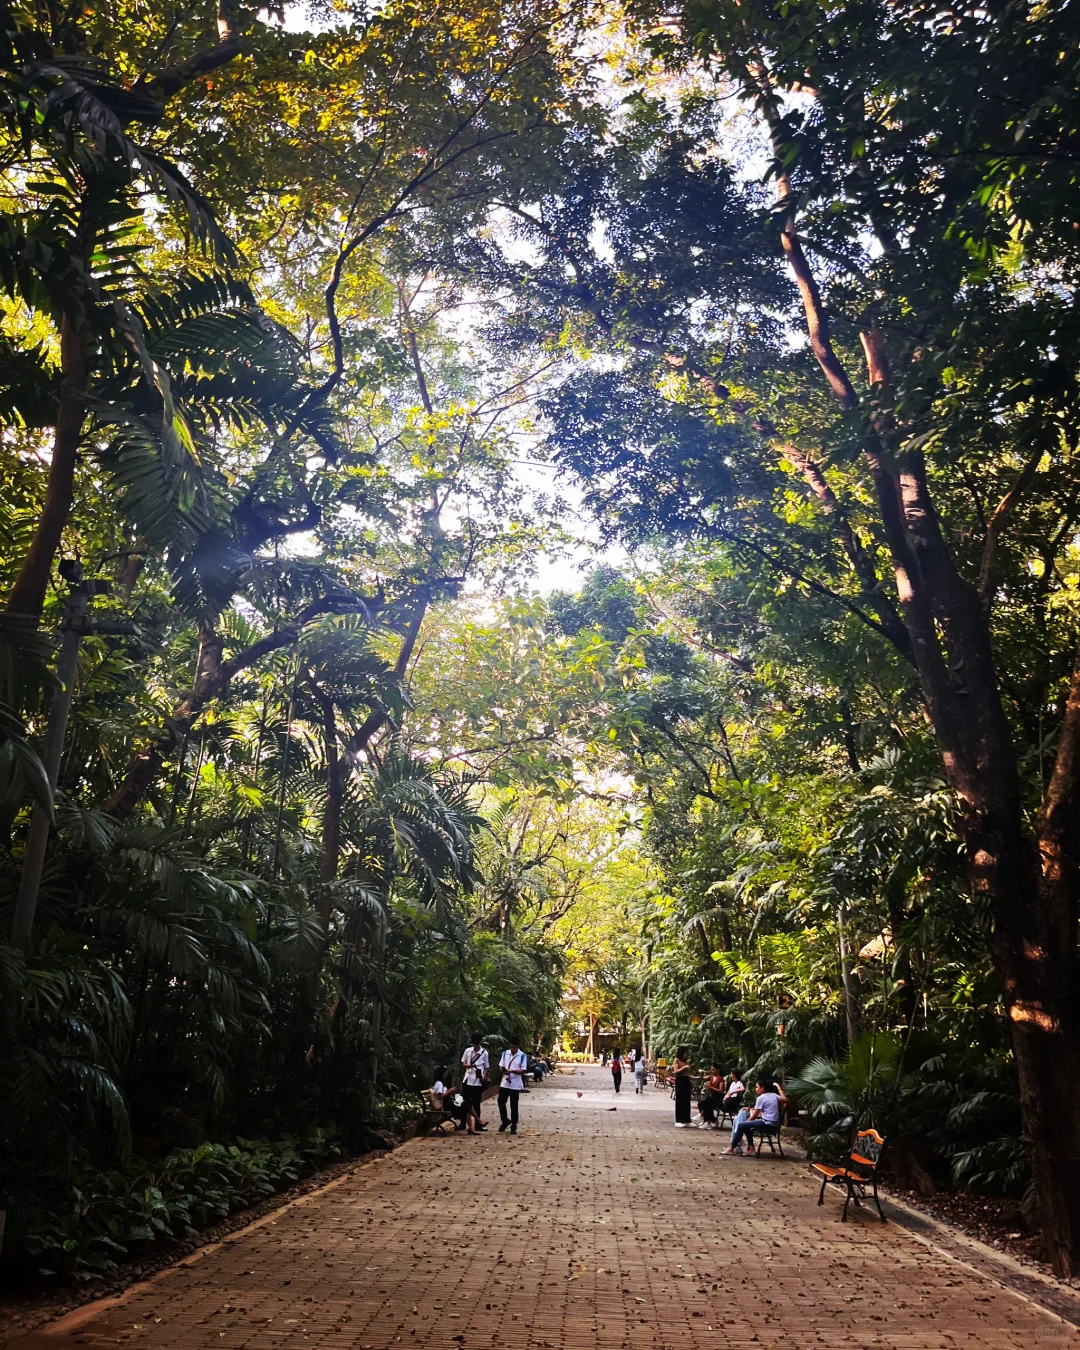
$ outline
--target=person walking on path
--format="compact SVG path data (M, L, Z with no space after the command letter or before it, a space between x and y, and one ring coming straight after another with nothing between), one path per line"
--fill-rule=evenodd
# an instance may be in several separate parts
M680 1046L676 1051L672 1067L675 1090L675 1124L677 1128L687 1128L691 1127L692 1067L688 1058L688 1047Z
M471 1046L466 1049L461 1058L464 1073L463 1084L463 1094L466 1099L466 1114L473 1119L477 1130L485 1129L481 1119L481 1111L484 1088L489 1068L489 1053L483 1046L482 1034L478 1032L473 1035Z
M498 1098L498 1104L501 1120L499 1131L503 1132L509 1129L512 1134L517 1134L519 1115L519 1098L524 1086L523 1075L527 1067L527 1056L520 1050L520 1040L516 1035L510 1037L507 1050L500 1057L500 1067L503 1072ZM506 1111L509 1102L509 1115Z
M643 1095L645 1089L646 1079L646 1062L642 1053L638 1051L635 1056L634 1063L634 1069L635 1095Z
M601 1053L601 1067L606 1067L607 1063L607 1051L605 1048Z
M612 1073L614 1090L617 1095L620 1092L623 1073L623 1064L622 1053L620 1049L615 1049L612 1054L611 1069Z

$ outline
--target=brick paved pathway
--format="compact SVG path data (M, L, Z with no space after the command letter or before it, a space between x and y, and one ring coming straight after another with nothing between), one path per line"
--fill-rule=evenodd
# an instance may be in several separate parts
M475 1139L458 1135L419 1139L195 1259L190 1259L111 1304L93 1304L32 1338L42 1350L125 1346L126 1350L374 1350L397 1346L593 1350L697 1350L798 1350L880 1346L895 1350L1009 1350L1045 1346L1080 1350L1080 1332L921 1244L901 1228L861 1214L842 1227L835 1195L817 1209L816 1188L803 1165L771 1159L721 1159L722 1135L674 1128L667 1092L613 1096L608 1075L591 1071L553 1079L522 1099L522 1131L516 1138L491 1131Z

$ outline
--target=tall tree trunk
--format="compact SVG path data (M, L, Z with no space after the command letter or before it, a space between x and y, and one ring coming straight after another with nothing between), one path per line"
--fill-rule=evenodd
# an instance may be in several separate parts
M708 974L715 965L712 959L713 946L710 940L704 920L698 920L696 925L701 949L704 974Z
M328 597L312 601L289 623L259 639L227 660L223 659L223 644L209 624L202 625L199 662L192 689L179 700L170 719L170 725L131 757L122 779L102 808L119 819L127 818L137 807L161 771L165 759L207 706L226 691L235 675L252 666L272 652L295 644L307 623L323 614L341 612L339 602ZM207 635L213 636L213 642L207 646Z
M872 400L871 417L864 431L864 450L895 575L900 607L948 781L962 803L962 825L974 891L985 902L995 925L990 951L1001 985L1019 1077L1023 1127L1030 1145L1044 1240L1055 1272L1064 1278L1080 1274L1080 973L1077 952L1080 801L1080 661L1074 673L1054 771L1034 837L1025 827L1017 756L1000 696L989 623L993 595L992 556L977 589L961 576L935 511L922 452L903 445L891 420L874 405L892 383L883 333L873 324L860 334ZM780 105L766 70L756 70L747 76L772 137L783 246L802 300L809 344L829 389L843 410L861 415L860 399L832 344L825 305L796 230L796 196L785 168L787 146ZM1002 520L1000 509L986 544L991 556L998 543Z
M7 603L8 612L40 619L52 569L73 504L74 482L85 416L87 377L86 333L84 317L81 311L63 316L60 337L61 377L52 453L42 512Z
M884 893L895 955L893 959L893 974L898 986L901 1015L906 1026L910 1028L914 1025L917 1006L917 991L914 984L909 944L902 939L902 933L907 921L904 905L904 898L912 873L907 866L896 868L885 882ZM883 956L883 962L888 956L887 949Z
M341 846L341 819L345 780L339 749L335 708L332 700L319 693L318 697L322 709L324 748L327 770L327 794L323 817L323 853L321 869L323 888L318 908L324 928L329 929L333 906L332 887L338 876Z
M874 444L869 454L925 698L948 779L962 803L962 826L974 892L982 899L993 919L991 956L1000 981L1020 1083L1021 1112L1039 1198L1042 1234L1055 1272L1064 1277L1080 1274L1080 1100L1075 1092L1080 1073L1080 992L1078 988L1075 836L1077 823L1076 742L1080 737L1079 670L1074 680L1051 785L1035 837L1025 826L1018 761L1000 696L986 608L977 590L960 576L931 501L922 454L909 452L893 466ZM883 370L870 341L866 342L870 372Z
M861 1010L859 1005L857 989L847 944L845 907L841 905L837 910L837 919L841 973L844 996L847 1038L849 1046L856 1040L861 1032Z

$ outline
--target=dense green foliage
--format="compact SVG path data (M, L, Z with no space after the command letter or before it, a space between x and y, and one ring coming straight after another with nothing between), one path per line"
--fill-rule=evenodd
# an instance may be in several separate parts
M211 1225L291 1185L342 1153L340 1145L320 1131L312 1131L301 1139L286 1139L273 1144L244 1140L229 1146L205 1142L193 1149L175 1150L150 1168L140 1164L103 1172L92 1168L82 1168L74 1192L18 1194L13 1197L25 1228L20 1236L23 1247L44 1275L66 1274L83 1281L98 1278L114 1267L117 1259L142 1255L161 1242L170 1244L192 1238Z
M82 643L52 832L29 948L0 948L0 1186L10 1210L4 1256L47 1266L106 1258L143 1226L122 1197L160 1189L162 1230L178 1234L252 1190L218 1152L203 1152L237 1194L213 1204L181 1177L176 1146L333 1129L345 1150L364 1147L372 1128L417 1113L436 1064L455 1061L471 1030L550 1038L557 1012L559 956L543 940L490 929L476 893L484 825L459 776L404 745L408 671L427 608L475 575L512 567L535 522L507 475L510 446L499 400L530 373L469 362L436 322L444 295L418 287L393 228L420 204L434 214L468 182L481 193L505 143L532 127L553 75L544 15L495 9L417 18L406 5L359 26L345 16L316 33L291 33L244 10L92 8L65 20L31 6L3 7L4 240L3 550L2 825L14 847L0 864L0 913L10 932L30 802L47 797L35 752L55 690L47 669L68 586L52 565L61 553L112 585ZM288 1178L292 1164L259 1145L269 1182Z

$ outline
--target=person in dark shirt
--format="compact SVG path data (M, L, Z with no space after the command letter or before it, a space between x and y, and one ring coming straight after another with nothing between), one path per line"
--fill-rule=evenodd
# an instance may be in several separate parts
M719 1128L717 1114L723 1099L725 1090L725 1079L717 1063L712 1063L699 1103L699 1109L701 1117L700 1128Z
M671 1073L674 1080L675 1094L675 1127L680 1128L688 1128L692 1126L691 1113L692 1091L692 1066L688 1058L689 1052L687 1046L679 1046L676 1051Z

